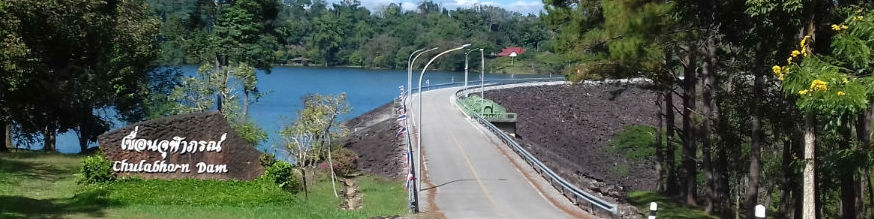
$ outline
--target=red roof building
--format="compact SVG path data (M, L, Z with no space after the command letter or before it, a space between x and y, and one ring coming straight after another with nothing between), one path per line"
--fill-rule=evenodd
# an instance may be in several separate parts
M521 54L525 53L526 50L524 48L518 47L509 47L502 49L502 51L496 55L499 57L504 57L509 56L514 57Z

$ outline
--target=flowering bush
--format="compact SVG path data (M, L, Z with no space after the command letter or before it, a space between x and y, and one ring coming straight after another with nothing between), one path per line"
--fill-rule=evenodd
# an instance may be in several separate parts
M357 164L358 154L355 152L347 148L341 148L332 152L333 163L333 167L336 174L343 176L347 176L357 170Z
M800 110L828 115L836 115L857 112L867 107L867 99L872 92L872 81L871 76L874 45L874 13L859 9L850 14L843 23L832 25L832 30L837 32L830 46L832 55L824 56L809 53L811 37L806 35L799 43L799 50L794 50L790 53L785 66L776 65L771 68L778 80L782 81L782 90L786 95L799 95L797 104Z

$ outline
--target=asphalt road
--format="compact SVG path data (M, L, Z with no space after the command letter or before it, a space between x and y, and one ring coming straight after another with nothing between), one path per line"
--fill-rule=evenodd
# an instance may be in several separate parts
M454 94L459 88L446 88L424 92L422 126L413 127L415 131L422 130L422 144L425 160L423 170L428 178L422 186L421 201L425 212L440 212L447 218L562 218L591 217L573 206L529 166L495 136L465 116L454 103ZM418 119L418 99L414 95L412 105L414 125ZM415 146L415 134L413 140Z

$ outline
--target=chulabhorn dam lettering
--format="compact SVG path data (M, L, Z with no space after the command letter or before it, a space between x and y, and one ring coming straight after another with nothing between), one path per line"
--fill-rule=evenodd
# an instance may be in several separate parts
M161 153L162 159L166 159L167 155L167 152L179 152L180 154L200 152L221 152L222 148L221 146L223 141L225 141L227 137L227 133L222 134L219 141L196 141L198 140L185 141L184 137L175 136L170 140L162 140L156 139L152 140L144 139L136 139L139 130L139 126L135 126L135 129L122 139L120 146L122 150L130 150L138 152L141 152L146 150Z
M245 140L231 128L226 119L221 113L214 111L177 115L140 122L102 134L98 137L101 152L110 162L111 168L118 177L135 176L147 179L177 179L182 178L252 180L264 173L264 167L260 164L259 159L263 153L255 148L252 142Z

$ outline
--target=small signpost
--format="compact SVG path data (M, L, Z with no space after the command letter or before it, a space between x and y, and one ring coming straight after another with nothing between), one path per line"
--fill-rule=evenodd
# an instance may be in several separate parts
M228 124L224 116L218 112L206 112L173 116L141 122L105 133L99 136L100 150L112 164L113 171L120 176L136 175L148 179L174 179L183 178L252 180L265 172L258 159L263 153L255 149L252 144L240 137Z

